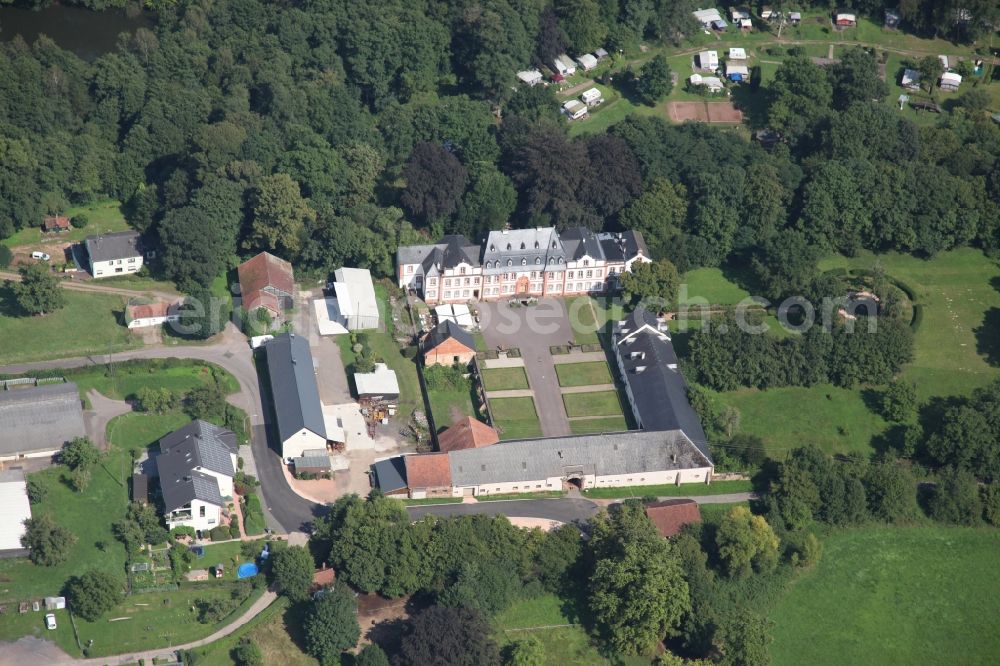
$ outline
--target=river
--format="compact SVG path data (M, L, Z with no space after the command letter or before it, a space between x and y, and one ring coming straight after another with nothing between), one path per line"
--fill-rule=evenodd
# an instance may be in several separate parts
M133 32L140 27L152 28L155 23L154 14L147 12L136 13L118 9L95 11L77 7L54 4L39 11L17 7L5 6L0 7L0 41L11 41L18 34L30 44L41 34L45 34L61 47L86 60L92 60L105 53L115 50L118 36L121 32Z

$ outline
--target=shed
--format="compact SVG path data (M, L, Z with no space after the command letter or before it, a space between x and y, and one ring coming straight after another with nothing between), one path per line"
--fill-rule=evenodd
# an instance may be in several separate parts
M940 83L940 88L945 91L955 91L959 89L962 79L961 75L954 72L946 72L941 76Z
M399 396L399 386L395 371L389 369L385 363L376 363L374 372L368 373L355 373L354 378L359 398L380 399L395 403Z
M46 216L43 220L42 231L48 233L60 233L71 229L71 222L69 218L64 216Z
M737 60L744 61L747 59L747 55L745 49L741 47L731 47L729 50L729 60Z
M790 12L789 17L790 22L794 25L796 25L801 22L801 13L796 11L794 12Z
M425 366L444 365L449 366L455 363L468 364L476 354L475 342L472 336L453 321L445 320L440 323L425 336L421 345Z
M561 54L555 58L554 63L558 73L568 77L576 73L576 65L572 59L566 54Z
M738 24L741 29L749 30L753 27L751 18L745 18L740 20Z
M713 71L717 69L719 65L719 59L718 52L714 50L701 51L698 56L699 68L705 70Z
M597 106L603 102L603 96L600 90L596 87L584 91L580 96L581 101L589 107Z
M588 106L575 99L574 100L570 100L563 104L563 112L572 120L576 120L585 117L588 112Z
M704 76L697 74L693 74L689 79L691 85L698 86L703 86L713 93L721 91L724 87L723 81L717 77L711 76Z
M901 80L901 86L913 90L919 89L921 76L919 71L912 69L904 69L904 70Z
M712 22L712 28L718 31L725 31L728 25L724 20L720 19Z
M583 69L585 71L589 71L597 67L598 61L596 57L589 53L581 55L577 59L577 61Z
M741 20L750 18L750 12L745 8L739 7L735 7L731 9L731 18L733 22L737 22Z
M148 504L148 482L149 478L146 474L138 473L134 473L132 476L132 501L144 504Z
M765 5L761 8L759 14L762 20L770 20L775 17L776 13L771 6Z
M526 70L517 72L517 78L523 83L527 85L532 86L542 82L543 78L541 72L537 70Z
M714 27L715 22L724 22L718 9L712 8L707 9L699 9L692 12L696 20L705 28Z
M663 537L670 538L678 534L685 525L701 522L700 511L697 502L691 499L670 499L646 505L645 513Z
M262 307L268 310L276 317L281 316L282 310L291 308L294 291L294 279L292 267L290 263L267 252L262 252L239 266L237 270L239 280L242 308L246 313Z
M162 302L149 304L135 304L126 306L125 319L128 329L159 326L169 322L176 322L180 320L179 305Z
M296 474L306 473L317 474L322 474L331 472L332 468L330 458L326 450L305 450L301 456L293 457L292 461Z
M835 24L839 27L852 27L856 26L856 15L851 13L837 13L835 16Z
M403 456L395 456L374 462L370 468L370 477L371 485L375 488L379 488L384 495L398 495L407 493L406 468Z

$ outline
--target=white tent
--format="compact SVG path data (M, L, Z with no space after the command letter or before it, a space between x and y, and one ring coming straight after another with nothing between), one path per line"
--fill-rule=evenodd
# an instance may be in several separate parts
M435 313L439 324L447 321L451 321L464 328L470 329L474 327L474 320L468 305L466 304L443 304L435 307Z

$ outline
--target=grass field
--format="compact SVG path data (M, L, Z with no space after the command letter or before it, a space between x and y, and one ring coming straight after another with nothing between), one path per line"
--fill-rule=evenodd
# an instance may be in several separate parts
M166 388L177 394L186 393L195 388L213 381L213 374L220 379L223 387L229 394L239 391L238 382L229 372L218 366L189 364L170 367L160 367L151 372L150 366L130 367L123 365L115 365L113 374L109 372L106 366L96 366L84 372L71 375L69 379L75 382L83 395L92 388L109 398L122 400L134 395L142 387Z
M483 369L482 374L486 390L492 391L505 390L528 389L529 385L527 379L524 368L519 367L513 367L509 368L503 368Z
M1000 547L1000 530L939 527L899 528L873 527L836 532L823 539L824 551L819 565L796 581L771 612L773 641L771 651L775 665L868 663L873 664L994 663L1000 651L1000 635L996 630L996 619L1000 613L1000 579L987 573L995 564Z
M700 268L683 273L681 287L679 293L679 304L685 304L734 305L750 295L746 290L726 278L719 268Z
M188 423L192 420L185 414L178 411L162 414L155 414L136 412L128 413L115 418L108 425L108 431L109 441L123 450L139 450L147 447L155 443L164 436Z
M964 394L1000 376L1000 369L990 365L980 350L1000 337L997 315L1000 310L1000 267L978 250L966 248L939 254L928 261L899 253L882 255L877 258L888 275L902 281L915 290L916 302L924 307L924 318L915 336L915 360L905 368L903 376L916 384L919 398ZM823 270L839 267L870 269L877 259L874 255L863 254L856 258L833 257L820 262Z
M568 417L591 416L619 416L623 414L617 391L595 391L597 392L564 394L562 398Z
M573 434L586 434L598 432L618 432L628 430L628 425L624 416L619 417L613 416L611 417L587 418L569 419L570 429Z
M0 341L8 341L0 346L0 365L5 364L70 357L141 347L141 340L131 335L119 321L125 308L121 296L64 291L66 306L55 312L42 316L22 316L9 289L0 284Z
M83 214L89 218L89 224L83 229L72 228L60 234L41 234L42 217L31 227L23 229L1 242L11 248L28 245L36 245L48 242L62 243L79 241L90 235L127 230L128 226L121 211L121 204L114 200L104 200L81 206L70 207L62 214L71 218L76 215Z
M280 596L277 600L252 619L249 623L230 635L194 651L197 655L197 664L204 666L236 666L236 662L231 658L230 652L244 636L248 637L262 649L266 664L280 663L284 666L320 666L316 660L302 652L301 648L292 640L287 627L288 600Z
M605 488L596 488L583 491L584 496L594 499L607 499L652 496L704 496L748 492L752 490L751 481L717 481L708 485L701 483L683 484L679 486L674 484Z
M828 384L809 387L787 387L761 391L750 389L719 394L721 403L737 408L741 415L740 432L761 436L770 456L781 459L789 449L809 444L815 444L828 453L871 452L870 441L887 428L887 423L867 406L860 390L843 389Z
M465 416L477 416L476 411L473 406L471 397L472 387L471 380L466 382L465 386L451 390L428 389L427 393L433 415L435 427L439 430L448 427Z
M566 299L566 306L576 344L597 344L599 340L597 334L600 325L595 317L596 313L591 304L591 299L585 295Z
M516 439L542 436L541 429L533 399L529 397L516 397L514 398L499 398L490 400L491 409L502 439Z
M612 384L613 380L607 363L603 361L590 362L558 364L555 367L560 386L570 387L591 385Z

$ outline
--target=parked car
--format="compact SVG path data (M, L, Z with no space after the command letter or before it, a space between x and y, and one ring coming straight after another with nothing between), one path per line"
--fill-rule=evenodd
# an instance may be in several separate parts
M50 614L45 615L45 622L47 630L54 630L57 628L57 624L55 616L53 613L48 613Z
M39 251L32 252L31 259L36 259L44 261L50 261L51 257L49 254Z

